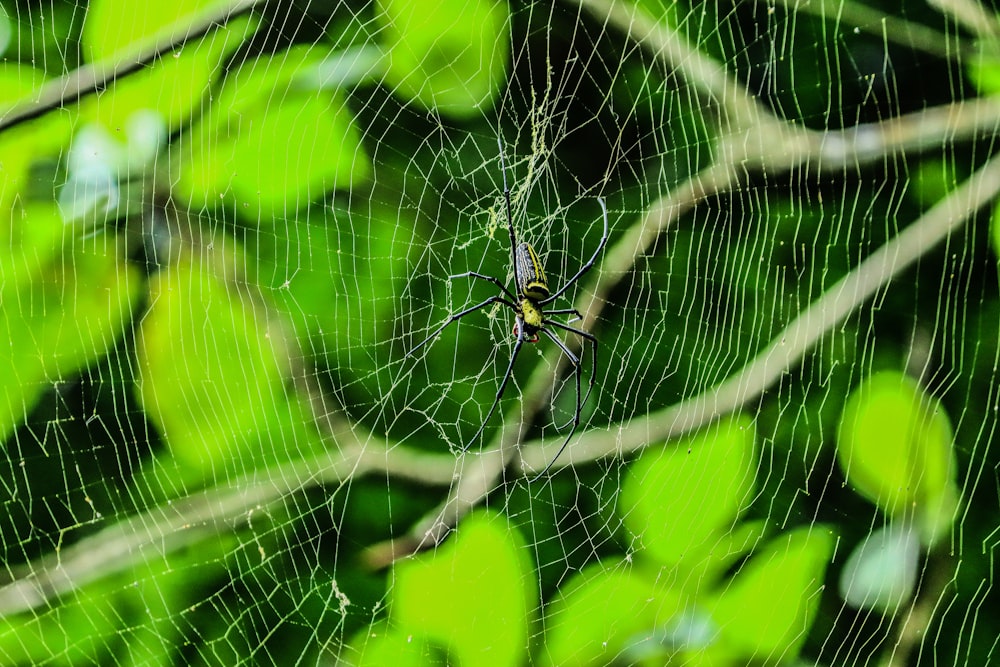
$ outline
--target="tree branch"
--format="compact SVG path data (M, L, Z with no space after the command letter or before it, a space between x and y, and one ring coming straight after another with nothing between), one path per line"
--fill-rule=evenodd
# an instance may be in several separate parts
M105 89L108 84L144 67L181 46L190 40L197 38L262 4L265 0L232 0L209 7L194 16L186 17L160 30L157 34L126 52L86 65L44 84L34 99L21 102L7 109L0 118L0 132L14 127L41 116L50 111L76 102L88 95Z

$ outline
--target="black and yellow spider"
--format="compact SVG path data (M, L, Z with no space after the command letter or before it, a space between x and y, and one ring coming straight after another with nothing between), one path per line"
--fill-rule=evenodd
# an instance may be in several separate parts
M516 341L508 366L493 403L483 423L463 451L467 451L479 438L497 407L513 374L514 364L524 342L539 342L539 333L543 334L559 348L574 368L576 387L576 406L571 429L555 457L535 479L544 475L566 448L580 421L582 407L592 391L597 369L597 340L592 334L550 319L550 315L572 315L582 320L581 312L573 308L546 310L546 306L560 297L588 271L593 267L608 238L608 212L603 198L597 198L603 212L603 235L592 257L558 290L551 293L540 258L530 243L517 241L512 220L511 204L502 144L498 139L504 188L504 196L516 293L512 293L498 278L470 271L449 278L473 278L490 282L503 292L503 296L497 295L455 314L407 353L406 357L411 356L432 340L449 325L463 317L495 303L502 303L515 313L515 322L513 330ZM576 334L592 344L592 368L587 395L581 399L582 362L549 328L549 326Z

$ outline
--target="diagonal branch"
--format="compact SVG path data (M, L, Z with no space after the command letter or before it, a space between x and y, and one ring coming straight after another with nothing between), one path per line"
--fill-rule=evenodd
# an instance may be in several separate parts
M905 270L962 225L977 211L994 200L1000 192L1000 157L995 157L949 195L868 257L809 306L782 331L743 369L704 393L655 413L651 413L617 426L614 438L601 431L586 432L553 467L564 467L619 454L626 454L694 430L757 399L852 313L886 287ZM534 441L523 446L522 473L531 474L545 466L558 443Z
M41 116L50 111L78 101L86 96L105 89L111 83L146 66L191 40L199 37L262 4L266 0L232 0L214 5L207 9L169 25L130 50L78 68L65 75L45 83L35 97L6 109L0 116L0 132L14 127Z
M720 159L657 201L611 245L586 287L581 290L576 306L584 315L584 328L590 328L608 302L607 296L669 227L705 198L729 191L744 180L751 169L773 175L806 165L818 171L856 170L898 152L926 150L995 133L1000 125L1000 99L988 98L937 107L886 121L825 133L774 123L760 124L718 142ZM851 300L831 289L797 320L796 329L785 335L801 337L801 348L793 354L779 339L774 343L784 356L759 356L750 365L709 392L619 428L617 438L609 438L606 432L590 430L573 442L552 470L620 452L634 451L653 440L679 435L745 405L798 360L828 330L802 318L833 306L841 310L834 321L838 322L868 298L857 291ZM460 519L501 483L501 476L512 460L525 424L543 408L562 355L553 349L538 366L526 386L521 404L512 410L492 446L481 455L469 454L460 461L462 473L447 500L398 540L373 546L367 554L372 565L384 565L403 555L440 542ZM984 202L991 198L991 166L917 221L933 220L947 212L951 223L959 224L965 219L952 209L962 197ZM534 441L521 446L521 461L516 466L522 474L531 476L545 467L559 445ZM912 233L905 231L885 248L885 252L903 250L911 255L908 264L931 246L917 222ZM871 275L873 264L863 264L843 279L852 282L839 286L859 290L866 285L881 289L896 273ZM874 255L869 260L882 261Z

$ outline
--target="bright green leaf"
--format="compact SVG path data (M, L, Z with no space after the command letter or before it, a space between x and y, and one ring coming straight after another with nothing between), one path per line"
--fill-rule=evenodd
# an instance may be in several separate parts
M40 395L58 381L72 375L105 355L122 335L141 294L142 282L136 269L123 262L121 241L111 234L83 240L66 232L55 206L29 208L24 217L11 221L5 233L9 235L0 251L0 281L3 306L0 310L0 336L5 341L0 354L0 434L5 438L26 416Z
M70 136L70 119L64 114L50 113L19 126L8 129L0 134L0 212L14 211L18 196L25 187L31 164L40 158L55 156L65 148ZM39 70L14 62L0 62L0 89L3 93L3 98L0 102L0 116L17 102L30 99L46 81L45 74ZM0 225L0 242L8 231L5 225Z
M738 522L730 531L721 534L701 560L692 570L692 581L709 583L717 581L735 562L744 557L757 546L762 539L767 529L767 522L763 520Z
M188 26L184 24L173 26L183 19L197 14L199 10L209 4L201 0L174 0L170 2L149 3L136 0L93 0L88 7L83 34L83 51L87 60L93 61L124 53L140 44L145 40L164 33L181 35Z
M18 299L18 293L28 290L31 284L45 280L43 275L59 257L63 250L65 226L61 217L54 206L36 206L26 210L18 206L9 210L9 219L0 225L0 303L7 305Z
M630 644L653 634L655 629L668 624L683 607L679 595L631 568L610 570L600 563L589 567L562 586L558 596L548 609L545 622L546 636L538 661L542 665L607 665L630 648Z
M1000 92L1000 51L995 40L983 39L975 43L975 53L969 58L965 59L966 73L981 95L988 95Z
M112 650L121 643L121 618L126 611L121 604L124 596L120 593L127 585L120 580L102 579L76 592L71 600L55 609L48 609L45 613L27 612L5 619L0 626L0 652L6 664L43 664L66 665L100 664L108 659Z
M752 498L756 483L757 458L752 421L738 417L725 420L703 432L660 451L651 450L630 468L623 486L621 500L625 526L651 556L663 564L675 564L685 560L689 567L697 567L700 559L712 551L716 542L731 530L733 524Z
M393 626L403 634L423 638L446 648L456 664L481 667L521 665L526 657L529 637L529 622L537 605L532 569L526 557L526 547L516 532L508 528L505 517L492 514L476 514L465 519L458 527L455 537L430 556L421 556L399 563L393 571L394 582L390 616Z
M237 18L199 38L185 44L142 71L115 80L106 92L82 102L84 117L98 119L112 132L121 132L134 112L152 108L164 116L169 127L174 128L187 119L209 91L211 82L224 58L252 33L254 25L248 18ZM95 0L88 5L81 43L85 58L90 62L119 56L124 58L157 38L187 35L194 17L204 14L211 5L201 0L180 0L169 2L145 2L141 0Z
M881 372L866 379L850 395L840 421L837 452L840 465L851 485L891 517L910 520L915 512L925 543L931 544L949 529L957 500L954 478L956 471L951 424L940 403L925 393L913 379L896 372Z
M774 540L752 557L728 583L724 584L714 601L710 603L711 613L720 631L720 648L726 648L733 657L739 657L745 661L754 660L770 664L790 660L796 656L815 618L824 581L825 570L832 556L835 536L820 524L794 530Z
M505 80L509 56L509 8L505 0L379 0L376 17L384 27L380 33L388 53L387 84L391 89L429 109L460 118L480 115L489 109Z
M310 90L296 84L295 73L319 63L324 54L307 47L295 47L283 53L246 62L227 80L208 117L198 124L188 136L188 142L178 146L177 160L181 166L177 188L196 208L216 206L221 200L234 204L244 217L264 224L293 218L296 211L336 188L345 189L371 176L371 163L361 142L360 133L342 95L325 91Z
M339 664L355 667L383 667L389 665L393 667L427 667L431 665L448 665L446 655L423 638L410 635L390 629L387 623L379 623L358 633L341 654Z
M248 296L210 272L205 265L183 261L162 270L150 281L151 304L138 333L140 378L138 382L139 396L143 407L169 445L172 455L183 464L202 471L217 471L219 464L267 454L248 447L289 410L284 390L288 362L277 354L281 336L272 336L269 327ZM249 467L245 461L238 466Z
M181 630L174 620L178 614L187 613L208 585L227 574L226 558L246 543L234 532L199 542L198 546L174 551L161 558L136 559L136 566L89 582L51 604L4 617L0 627L0 655L5 665L168 665L175 656Z

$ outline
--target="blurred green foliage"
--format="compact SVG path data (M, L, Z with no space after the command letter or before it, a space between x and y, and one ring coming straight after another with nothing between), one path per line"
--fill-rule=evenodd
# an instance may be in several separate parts
M611 253L675 187L719 158L719 100L702 100L676 72L606 22L576 8L484 0L382 0L347 4L320 0L230 18L97 92L0 133L0 298L4 512L0 522L6 576L0 601L17 609L0 626L0 662L7 664L287 664L293 662L416 665L786 664L828 656L820 642L854 646L853 631L830 628L850 607L892 616L917 593L919 567L939 556L962 509L967 542L994 544L991 484L959 487L964 468L999 466L991 440L997 352L996 256L1000 254L1000 216L912 271L905 283L829 332L813 355L741 413L676 442L651 444L635 461L579 467L539 486L512 483L495 491L433 551L395 563L387 579L365 565L363 549L404 533L443 498L443 491L382 475L316 483L315 470L281 468L348 448L324 421L342 412L353 437L432 453L459 449L484 419L511 350L507 313L486 311L449 329L404 369L402 354L458 308L486 298L485 285L447 279L470 269L505 279L510 272L495 136L505 137L516 226L540 251L553 284L562 284L593 251L601 232L594 192L607 196L612 214ZM978 164L978 151L949 147L850 173L747 174L745 185L698 202L622 275L601 274L603 309L590 328L601 342L602 363L584 424L616 427L713 388L758 355L810 304L907 223L944 197ZM642 1L644 10L739 75L740 84L791 124L828 130L958 98L963 73L981 95L998 92L997 46L985 37L953 62L919 60L880 37L830 29L829 19L752 3L697 4ZM94 0L84 5L0 0L12 36L0 64L0 117L54 83L65 86L82 65L129 62L152 38L182 34L219 3ZM131 549L122 570L74 585L61 560L74 547L135 516L164 548ZM298 490L237 520L155 533L184 502L250 484ZM981 615L975 639L943 631L926 654L989 656L1000 625ZM572 411L573 390L556 374L548 409L525 437L549 436ZM959 550L958 606L974 604L991 563ZM36 581L44 603L10 602L12 586ZM521 387L545 349L528 345L513 382ZM911 378L921 335L931 339L924 363L940 376ZM923 6L904 12L915 22L937 16ZM109 560L95 548L88 569L101 572ZM51 561L70 581L43 579ZM520 399L510 390L501 412Z
M833 552L834 533L823 524L800 528L763 542L760 523L732 526L751 500L756 467L753 425L737 417L662 450L651 450L629 472L619 510L641 539L629 538L636 547L629 560L600 560L563 583L555 599L545 608L544 643L532 638L537 600L523 540L502 515L475 515L460 523L455 538L434 553L399 563L393 570L388 626L357 634L347 652L353 665L406 664L419 653L423 664L524 664L524 649L534 645L536 663L544 665L606 665L620 659L629 664L654 665L673 660L722 666L795 659L817 612L824 574ZM723 471L714 484L698 483L699 475L711 474L715 463ZM727 569L753 553L730 577ZM732 479L743 492L730 493Z
M915 523L920 528L925 544L932 545L950 532L959 493L955 485L956 465L950 420L939 402L921 390L915 381L897 372L886 371L872 375L854 390L845 407L840 423L837 453L839 462L849 483L890 517Z
M506 3L489 0L424 0L420 2L405 0L378 0L376 15L386 52L385 81L391 89L428 109L459 118L478 116L490 108L506 79L509 56L510 14Z
M370 160L360 142L360 133L341 94L303 89L294 84L296 74L322 61L322 52L308 45L299 45L275 55L246 61L225 80L214 104L191 130L192 145L181 143L175 148L182 153L173 160L180 165L176 188L196 210L223 201L240 211L241 217L263 225L284 224L305 207L334 188L347 189L362 182L371 175Z
M236 20L211 31L207 36L189 43L181 50L132 76L114 82L108 90L84 101L77 113L81 121L100 122L113 131L122 131L131 115L140 110L153 108L162 115L171 131L188 121L201 103L225 58L252 32L254 21ZM187 30L185 18L192 18L210 4L199 0L179 0L168 2L145 3L128 0L100 0L88 4L80 45L85 63L111 59L127 60L139 46L154 38L181 35Z
M596 565L567 582L545 616L547 632L543 664L601 665L622 654L629 664L654 665L673 660L716 665L742 665L754 660L794 659L817 612L817 595L834 546L830 527L819 525L798 529L764 543L760 522L738 523L738 517L750 506L759 459L755 453L753 425L744 418L728 419L698 435L668 446L664 451L651 450L630 469L623 487L620 510L635 551L627 561ZM729 577L727 571L753 551L754 555Z
M142 280L137 269L125 263L118 238L107 242L86 241L75 236L73 228L67 228L54 205L39 205L21 210L14 206L9 214L18 218L2 228L4 236L0 253L0 296L4 305L0 312L0 324L6 344L0 356L3 398L0 408L0 434L6 439L48 388L46 379L72 376L101 359L114 345L129 323L141 297Z
M432 645L459 664L494 665L498 666L524 664L533 616L538 600L523 540L508 527L505 516L481 512L465 519L457 536L431 556L401 562L394 568L389 630L371 638L366 630L355 639L349 652L359 654L356 665L395 664L412 652L398 638L405 637L419 646ZM396 654L391 647L403 649Z

